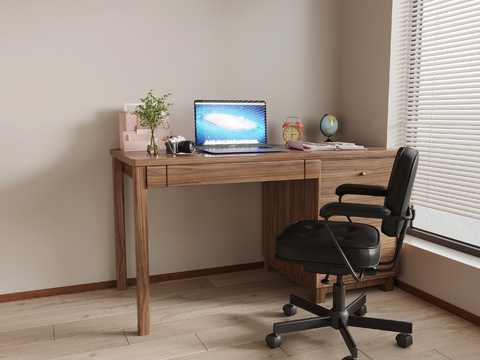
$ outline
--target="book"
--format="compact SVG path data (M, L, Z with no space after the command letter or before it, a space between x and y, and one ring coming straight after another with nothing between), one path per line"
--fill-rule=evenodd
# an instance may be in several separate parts
M335 147L339 150L366 150L363 145L347 144L343 145L338 145Z
M290 140L292 141L288 141L288 147L295 149L306 151L316 150L327 151L335 150L337 146L333 145L320 143L307 142L297 141Z
M353 143L337 142L322 142L318 143L308 142L296 141L290 140L292 141L288 141L288 147L294 149L305 151L314 151L318 150L322 151L341 150L366 150L363 145L357 145Z

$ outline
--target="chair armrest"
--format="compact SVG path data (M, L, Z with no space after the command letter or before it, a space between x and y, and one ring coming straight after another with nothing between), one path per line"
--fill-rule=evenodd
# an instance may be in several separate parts
M337 187L335 193L341 197L347 194L357 195L380 196L385 197L387 192L387 187L383 186L372 185L358 184L344 184Z
M369 218L376 218L383 219L387 218L391 215L391 211L387 207L379 205L360 204L352 203L330 203L323 206L320 211L320 215L324 218L328 218L332 216L349 216Z
M379 205L360 204L352 203L343 203L340 202L336 203L330 203L323 206L320 211L320 216L324 217L325 226L338 252L353 278L358 282L361 282L366 271L365 269L360 272L360 276L357 276L354 270L342 249L331 230L328 223L329 218L336 215L347 216L350 221L350 216L373 218L378 218L382 219L387 218L391 215L391 211L386 207Z

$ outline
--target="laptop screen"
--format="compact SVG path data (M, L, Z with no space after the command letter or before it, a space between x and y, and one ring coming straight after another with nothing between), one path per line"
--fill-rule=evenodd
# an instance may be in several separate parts
M207 100L196 100L194 103L196 145L203 145L257 144L267 144L266 101L243 101Z

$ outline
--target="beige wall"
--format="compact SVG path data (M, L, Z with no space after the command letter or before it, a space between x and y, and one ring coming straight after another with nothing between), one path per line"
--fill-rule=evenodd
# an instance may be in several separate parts
M391 22L392 0L345 0L344 4L343 25L341 92L341 101L338 116L340 126L338 138L342 141L349 141L369 146L386 146L388 103Z
M480 317L480 310L478 306L478 300L480 296L480 288L477 283L480 276L480 260L476 257L447 248L426 241L407 236L406 241L402 248L402 254L399 265L400 270L397 278L401 281Z
M340 107L343 2L335 0L125 0L40 1L2 0L0 88L1 117L0 148L2 169L0 180L0 294L103 281L114 279L114 249L110 148L118 148L118 113L126 102L136 102L153 87L157 96L172 92L171 120L176 133L193 138L193 99L263 99L267 100L270 142L281 143L281 126L286 116L297 115L305 122L306 140L321 140L317 122L325 112L339 113ZM157 274L261 261L261 184L238 185L149 191L150 261L152 274ZM128 221L128 273L134 275L132 223ZM132 214L131 195L127 192L127 219ZM127 190L131 188L131 180L127 179Z

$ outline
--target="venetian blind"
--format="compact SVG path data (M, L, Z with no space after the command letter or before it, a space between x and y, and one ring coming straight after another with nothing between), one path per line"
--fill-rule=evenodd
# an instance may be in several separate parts
M451 0L447 1L427 0L412 1L407 104L406 144L420 150L420 161L411 203L480 220L480 0Z

